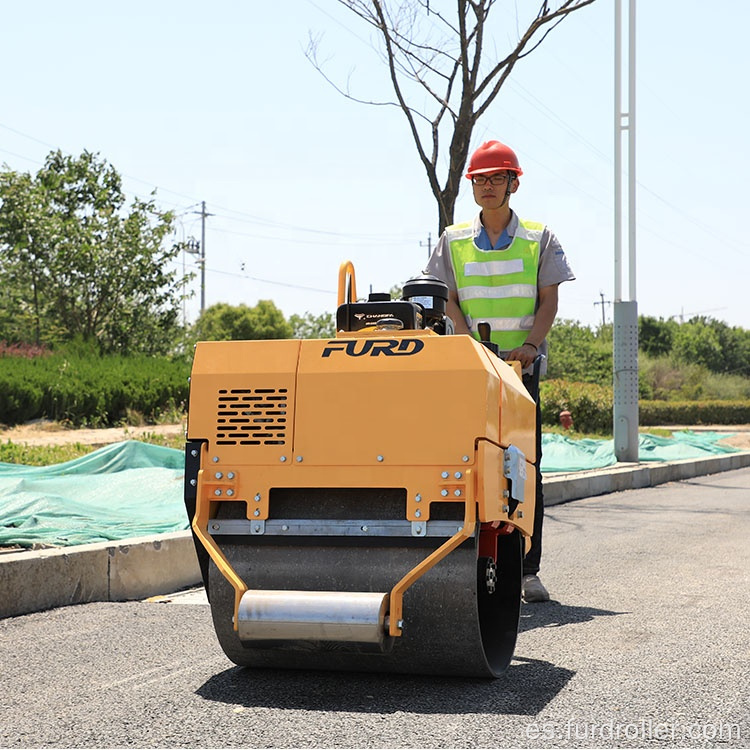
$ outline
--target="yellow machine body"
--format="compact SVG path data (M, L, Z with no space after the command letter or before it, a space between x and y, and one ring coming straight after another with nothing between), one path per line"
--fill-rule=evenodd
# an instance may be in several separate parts
M397 571L381 598L368 604L381 620L387 636L398 640L413 614L404 610L404 593L431 568L439 578L442 566L449 566L452 552L465 542L481 537L480 528L520 532L528 549L534 519L535 467L535 404L522 383L518 363L505 363L468 335L438 335L430 330L367 330L340 333L334 339L202 342L196 346L190 385L188 448L194 455L195 513L191 523L196 538L234 593L233 628L237 631L249 592L260 588L251 573L240 575L222 548L216 509L232 504L234 523L250 541L262 542L271 522L271 499L275 491L333 489L352 491L399 490L406 496L401 521L408 544L427 535L443 504L460 504L460 521L412 567ZM356 532L359 538L378 532L352 525L373 516L365 498L342 532L341 545ZM284 526L276 530L277 540L284 545ZM289 555L294 556L297 542L291 535ZM297 587L289 580L289 598ZM316 638L325 630L317 625Z

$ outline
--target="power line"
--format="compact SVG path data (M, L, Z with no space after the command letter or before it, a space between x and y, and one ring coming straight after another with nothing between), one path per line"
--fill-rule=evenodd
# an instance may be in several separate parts
M246 218L239 218L219 213L213 215L220 218L224 218L230 221L235 221L243 223L255 224L271 228L276 228L335 237L340 237L348 239L353 238L374 241L381 243L383 239L389 237L405 241L409 240L401 234L383 234L379 233L375 234L363 233L345 233L328 230L323 230L291 224L270 219L227 208L217 207L220 210L236 213L241 217Z
M332 246L331 241L285 237L277 235L269 235L225 229L218 227L213 227L212 231L219 233L264 240L276 242L286 242L295 244ZM401 241L382 242L374 238L369 241L352 241L347 239L347 235L339 235L343 240L347 240L346 244L348 246L370 247L375 244L380 245L397 246L395 247L404 246L411 242Z
M242 278L261 283L289 288L334 295L336 292L330 289L324 289L295 284L257 277L246 273L243 262L240 267L240 273L213 268L207 268L208 272L215 274ZM199 264L188 264L187 268L198 268Z

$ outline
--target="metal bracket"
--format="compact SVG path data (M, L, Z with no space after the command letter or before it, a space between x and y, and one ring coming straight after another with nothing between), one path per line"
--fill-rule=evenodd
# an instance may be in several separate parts
M457 521L434 521L380 520L275 519L261 520L234 519L211 519L208 525L208 533L211 537L261 535L271 536L340 537L451 537L456 531Z
M522 451L512 445L503 451L503 475L511 481L511 487L512 497L520 503L524 503L524 491L526 476L527 477L525 456Z

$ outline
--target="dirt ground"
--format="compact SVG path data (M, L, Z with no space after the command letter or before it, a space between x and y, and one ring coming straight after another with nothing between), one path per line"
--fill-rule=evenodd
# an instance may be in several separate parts
M101 429L68 429L57 423L44 421L35 422L10 428L0 427L0 442L10 441L30 445L61 445L76 442L97 447L131 439L138 439L145 434L162 434L172 436L183 436L186 428L185 423L178 424L122 427ZM657 429L676 431L683 430L692 430L697 432L710 431L725 433L729 436L720 442L744 450L750 450L750 425L723 425L693 426L669 425Z
M133 426L99 429L69 429L55 422L41 420L9 428L0 426L0 442L10 442L35 446L56 445L63 445L77 442L86 445L99 447L127 440L138 440L145 434L156 434L174 436L184 436L185 424Z

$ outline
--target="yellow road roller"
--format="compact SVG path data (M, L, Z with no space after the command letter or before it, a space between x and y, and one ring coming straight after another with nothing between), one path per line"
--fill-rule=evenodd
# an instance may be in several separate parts
M503 362L489 346L467 335L455 335L446 314L447 287L435 277L422 276L405 283L401 301L377 293L357 302L354 268L346 261L339 272L335 339L198 342L191 374L186 454L185 499L218 640L226 655L238 665L263 668L315 669L496 677L507 668L515 648L520 614L522 559L533 528L535 480L535 403L522 383L519 364Z

